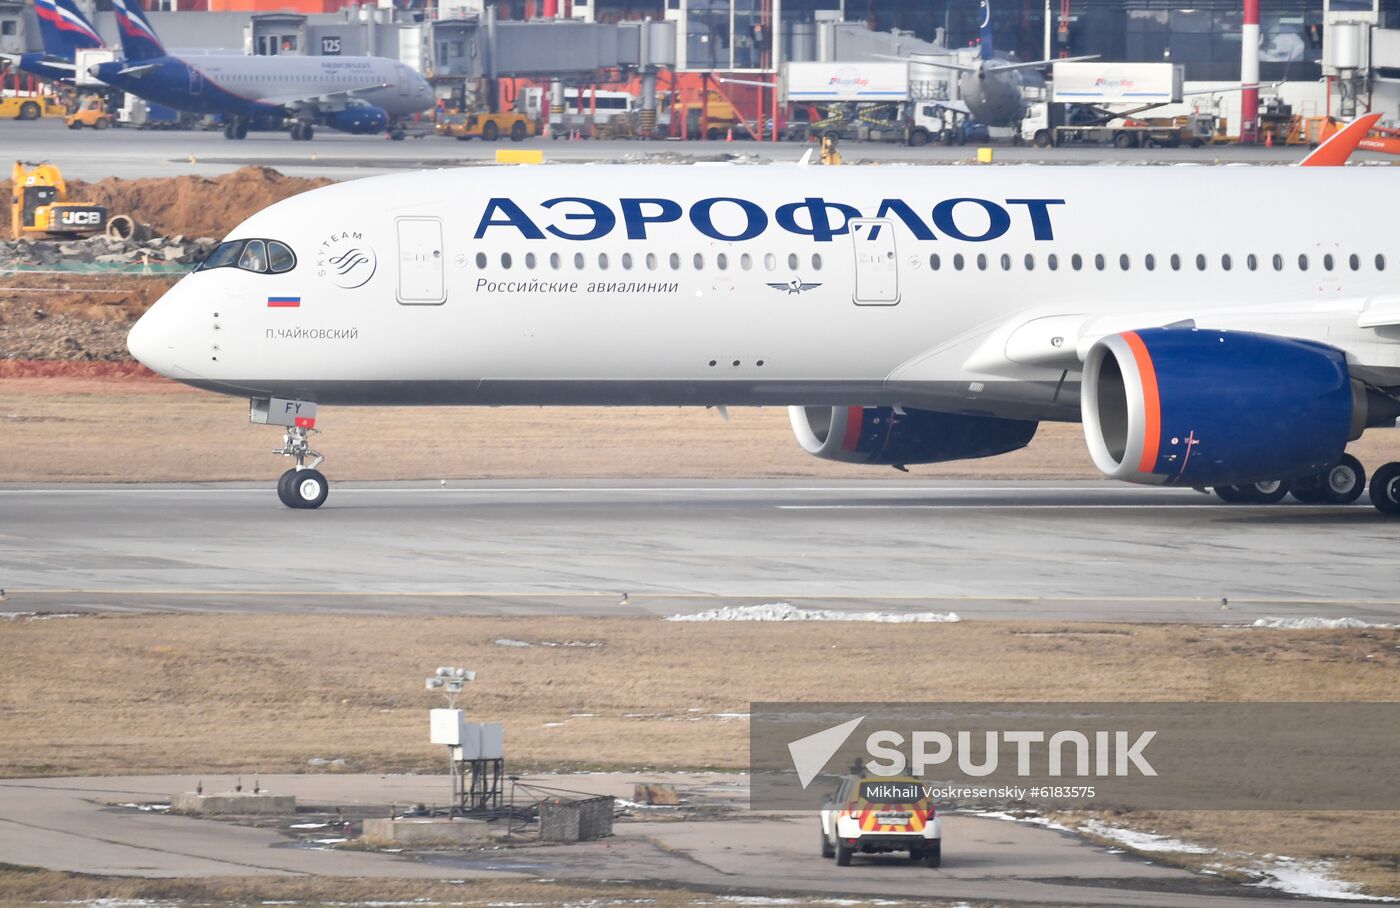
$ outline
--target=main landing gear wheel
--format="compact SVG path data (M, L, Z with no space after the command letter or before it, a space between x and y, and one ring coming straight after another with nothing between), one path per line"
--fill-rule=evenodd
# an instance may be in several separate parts
M1320 486L1324 501L1330 504L1350 504L1359 499L1366 485L1366 476L1364 468L1360 461L1352 455L1346 454L1334 467L1320 475Z
M1400 463L1390 462L1379 467L1373 475L1370 482L1370 495L1373 506L1382 513L1393 516L1400 515Z
M299 509L314 509L320 507L328 497L329 485L323 474L312 468L294 469L284 472L278 483L278 495L283 504L290 508Z
M1309 504L1319 504L1324 502L1324 495L1322 487L1322 473L1309 476L1302 477L1293 481L1290 490L1291 496L1300 503Z
M1245 492L1241 487L1235 486L1218 486L1213 488L1215 493L1224 503L1237 504L1244 503L1248 500Z
M1246 502L1254 504L1275 504L1282 500L1289 492L1290 484L1287 480L1273 480L1247 484L1240 487L1244 493Z

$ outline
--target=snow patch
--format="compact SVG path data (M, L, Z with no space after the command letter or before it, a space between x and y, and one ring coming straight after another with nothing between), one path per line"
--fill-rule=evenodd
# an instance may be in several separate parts
M1110 826L1098 820L1091 820L1080 828L1081 832L1119 843L1134 851L1152 853L1211 854L1213 849L1202 846L1193 845L1167 836Z
M1367 628L1382 629L1395 629L1400 625L1385 623L1372 623L1349 617L1337 618L1307 617L1299 618L1261 617L1253 622L1250 627L1276 629L1361 629Z
M295 829L317 829L326 828L330 823L301 823L299 824L293 824L288 828Z
M1368 896L1359 892L1359 884L1339 880L1332 876L1334 865L1326 861L1308 862L1286 858L1278 858L1275 862L1258 868L1265 878L1251 885L1256 887L1275 889L1294 895L1317 898L1387 902L1400 901L1396 898Z
M29 612L0 612L0 619L10 621L34 621L56 619L77 618L82 616L77 613L51 613Z
M1055 822L1045 817L1034 814L1015 815L1004 811L974 811L970 815L983 818L994 819L1039 826L1056 831L1073 832L1071 828Z
M530 648L534 645L526 641L507 638L498 638L493 641L494 644L499 646L519 648Z
M664 620L680 622L751 621L848 621L890 623L949 623L961 621L957 613L927 612L892 613L888 612L850 612L834 610L801 609L786 603L779 602L760 605L731 607L727 606L691 614L673 615Z

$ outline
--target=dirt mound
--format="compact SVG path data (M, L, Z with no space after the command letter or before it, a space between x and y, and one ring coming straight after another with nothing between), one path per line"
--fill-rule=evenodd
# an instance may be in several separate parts
M160 376L136 362L90 361L79 362L55 361L13 360L0 359L0 379L57 378L104 381L135 381L164 382Z
M0 364L7 360L130 361L125 341L130 325L174 283L173 278L21 273L0 276ZM13 377L0 372L0 377Z
M273 203L316 187L329 184L331 180L289 177L267 167L247 166L228 174L213 178L194 176L135 179L105 178L97 182L69 181L70 198L105 205L111 214L127 214L153 227L157 234L221 237L247 217ZM0 183L0 198L11 198L9 180ZM3 225L3 237L10 238L7 218Z

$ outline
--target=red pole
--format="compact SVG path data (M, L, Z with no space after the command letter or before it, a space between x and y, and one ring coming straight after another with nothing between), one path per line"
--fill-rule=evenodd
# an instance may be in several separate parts
M1241 143L1256 143L1258 138L1260 7L1259 0L1244 0L1242 31L1241 86Z
M543 17L547 19L553 19L558 18L558 0L543 0Z
M709 138L708 115L709 83L709 74L706 72L702 74L702 84L700 118L700 139L704 140Z

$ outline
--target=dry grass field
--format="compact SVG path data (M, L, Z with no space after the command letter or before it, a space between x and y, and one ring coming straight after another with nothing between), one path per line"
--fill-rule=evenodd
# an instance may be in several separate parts
M1077 479L1098 479L1077 424L1044 424L1029 448L1000 457L911 468L907 475L886 467L861 467L818 460L803 452L792 435L785 408L735 408L728 423L715 412L702 409L556 408L324 408L316 445L327 454L331 479L598 478L713 478L770 477L879 478L917 481L931 477ZM162 379L125 375L104 364L54 364L69 371L32 377L7 377L4 361L0 365L0 481L203 481L274 478L287 464L267 453L282 440L276 428L249 425L246 401L197 391ZM1349 449L1371 467L1400 455L1396 433L1374 431Z
M731 717L763 699L1174 700L1388 700L1400 689L1400 630L1278 631L1206 627L965 623L914 625L803 623L676 623L634 618L539 618L297 617L161 615L0 621L0 776L191 772L207 776L312 770L307 760L341 758L347 771L437 771L439 754L426 741L426 708L436 704L420 681L437 663L466 664L480 672L467 701L476 717L504 720L516 769L601 768L742 768L747 760L747 722ZM1327 860L1375 893L1400 895L1400 823L1389 813L1158 812L1111 816L1109 821L1231 851ZM920 665L891 685L890 665ZM13 880L0 876L0 904ZM82 683L54 683L57 671Z

